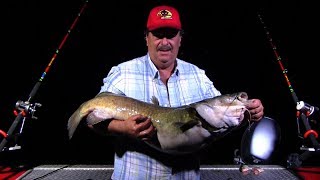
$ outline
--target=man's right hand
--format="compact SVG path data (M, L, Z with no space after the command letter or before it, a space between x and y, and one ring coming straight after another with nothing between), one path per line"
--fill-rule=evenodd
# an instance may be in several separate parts
M148 140L155 134L156 130L157 129L153 126L150 118L140 115L133 115L126 120L122 122L123 124L123 133L129 136L130 137L137 138L143 140Z

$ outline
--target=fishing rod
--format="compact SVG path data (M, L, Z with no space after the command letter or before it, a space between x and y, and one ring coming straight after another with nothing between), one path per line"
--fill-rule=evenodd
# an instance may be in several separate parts
M286 69L282 63L282 60L273 41L269 31L264 22L260 14L258 14L258 18L259 18L261 24L262 24L268 40L275 56L278 63L283 74L294 102L296 105L296 111L297 109L296 117L298 129L298 133L301 134L299 123L299 120L301 120L304 126L305 130L303 137L305 139L309 138L311 142L313 147L309 148L303 147L300 149L306 151L301 154L293 154L289 156L287 163L288 167L297 167L301 165L302 161L306 160L308 158L314 153L319 153L320 151L320 145L318 141L317 142L318 135L317 131L313 130L309 122L309 118L315 111L319 111L319 107L313 106L303 101L299 100L292 86L287 74L288 70Z
M86 0L82 6L79 12L63 38L47 66L41 76L36 83L31 91L27 100L27 101L18 100L15 107L14 114L16 117L12 124L7 132L0 130L0 134L3 138L0 144L0 152L7 150L14 150L21 149L21 147L17 144L13 147L5 148L7 147L5 147L9 140L13 139L13 133L15 132L16 128L21 123L21 127L19 132L18 135L22 133L22 131L25 121L27 117L31 117L33 119L37 119L37 118L34 114L36 110L37 107L43 106L39 103L32 103L32 101L38 91L41 84L51 68L51 67L54 62L60 51L63 47L70 34L76 25L80 17L83 13L87 6L88 0Z

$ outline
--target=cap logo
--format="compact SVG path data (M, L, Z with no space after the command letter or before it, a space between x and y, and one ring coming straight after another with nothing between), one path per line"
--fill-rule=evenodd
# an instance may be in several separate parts
M168 6L162 5L164 6L159 6L152 8L149 14L146 27L148 31L150 31L161 28L169 28L181 30L181 24L179 14L177 10L175 8Z
M172 19L172 13L170 11L166 10L162 10L158 12L157 15L158 17L159 15L161 19Z

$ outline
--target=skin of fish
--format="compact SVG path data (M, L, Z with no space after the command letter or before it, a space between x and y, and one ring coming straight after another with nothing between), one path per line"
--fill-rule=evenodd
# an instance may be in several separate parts
M241 92L230 94L226 94L212 98L206 99L189 105L178 107L162 107L156 104L148 103L124 96L107 92L102 92L95 97L81 104L79 108L69 118L67 126L70 140L81 120L85 119L90 126L109 119L127 119L133 115L140 114L151 118L152 124L157 128L157 136L155 140L146 142L149 145L163 152L174 154L183 154L193 152L202 148L214 141L224 136L234 129L240 126L245 118L248 112L245 107L248 97L245 92Z

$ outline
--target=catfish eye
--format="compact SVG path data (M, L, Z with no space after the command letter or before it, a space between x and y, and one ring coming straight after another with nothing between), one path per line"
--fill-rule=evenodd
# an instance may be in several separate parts
M236 98L237 99L241 101L242 100L247 100L248 98L248 97L247 93L243 92L242 92L238 94Z

